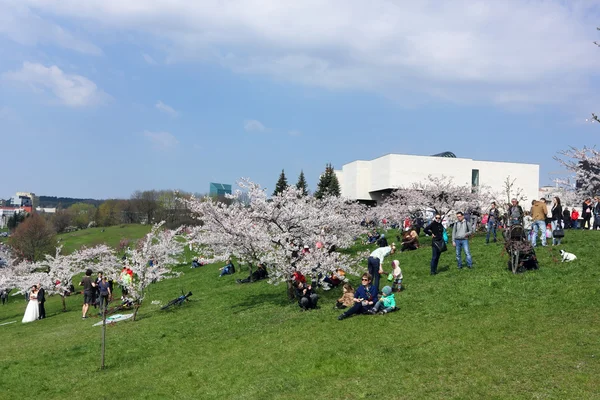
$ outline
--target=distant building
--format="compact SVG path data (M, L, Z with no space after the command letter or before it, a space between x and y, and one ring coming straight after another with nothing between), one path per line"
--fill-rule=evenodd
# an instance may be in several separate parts
M15 196L11 200L11 207L22 207L28 209L27 211L31 213L33 205L33 200L35 196L35 193L26 192L16 192Z
M230 184L212 183L211 181L210 185L209 194L211 196L215 196L220 197L225 195L226 194L232 194L232 185Z
M390 154L369 161L359 160L343 165L342 170L335 170L341 189L341 196L366 203L375 204L387 194L400 187L408 187L414 183L422 182L430 175L435 177L446 176L453 179L455 184L468 186L475 188L484 185L500 195L504 192L504 183L507 177L515 180L514 187L522 190L527 199L536 199L539 195L539 165L531 164L484 161L477 161L472 159L458 158L451 152L446 152L430 156L425 156Z

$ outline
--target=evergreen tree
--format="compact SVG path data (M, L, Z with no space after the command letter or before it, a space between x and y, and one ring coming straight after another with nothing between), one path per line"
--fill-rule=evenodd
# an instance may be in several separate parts
M330 172L331 176L328 187L328 192L330 196L332 196L339 197L341 194L341 190L338 178L334 171L333 167L330 163L329 169L330 167Z
M332 166L329 162L326 166L325 172L321 176L315 194L316 198L320 199L327 196L340 196L340 187L339 182Z
M275 191L274 189L273 196L275 196L280 193L287 189L289 185L288 185L286 177L283 168L282 171L276 184Z
M297 189L301 190L303 196L307 196L308 194L307 182L306 182L304 174L302 170L299 176L298 181L296 185Z

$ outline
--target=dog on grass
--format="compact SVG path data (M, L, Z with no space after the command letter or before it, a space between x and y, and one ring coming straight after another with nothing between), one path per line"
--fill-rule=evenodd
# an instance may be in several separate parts
M570 253L563 250L560 250L561 258L561 262L570 262L575 260L578 258L572 253Z

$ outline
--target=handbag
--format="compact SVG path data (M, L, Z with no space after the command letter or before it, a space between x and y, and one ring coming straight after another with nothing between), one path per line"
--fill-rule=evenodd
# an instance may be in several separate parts
M440 253L447 251L447 247L446 242L442 241L435 241L433 242L433 246L436 246Z
M552 232L552 236L555 238L563 238L564 236L564 230L562 228L558 228L553 231Z

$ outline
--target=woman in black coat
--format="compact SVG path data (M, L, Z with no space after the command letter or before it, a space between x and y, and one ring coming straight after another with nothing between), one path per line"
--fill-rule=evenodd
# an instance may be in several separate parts
M440 256L442 252L441 250L445 245L443 237L444 228L441 222L441 216L436 213L434 221L430 222L432 223L424 229L425 234L432 236L432 257L430 265L430 274L433 275L437 274L437 268Z
M562 227L563 212L561 202L559 197L554 197L551 211L552 215L551 219L551 223L553 235L552 244L555 245L560 245L562 237L554 237L554 233L557 229L561 229Z

